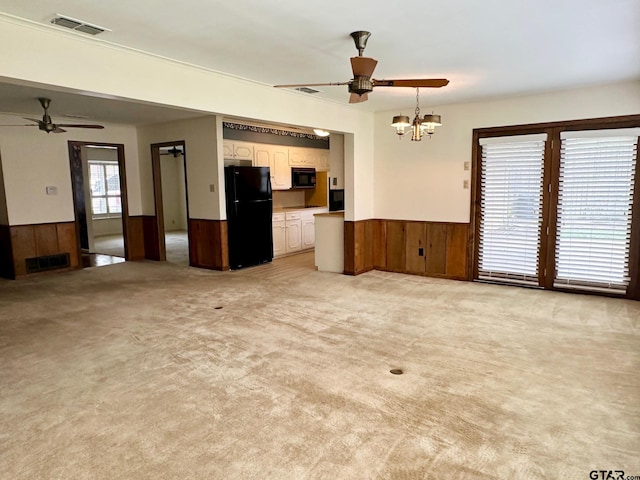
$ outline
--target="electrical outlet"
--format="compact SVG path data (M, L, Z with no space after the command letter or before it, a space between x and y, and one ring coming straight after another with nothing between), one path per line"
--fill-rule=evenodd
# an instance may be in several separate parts
M421 248L418 248L418 255L420 256L424 256L424 250L421 246Z
M333 186L337 186L337 177L334 177L332 178Z
M469 189L469 180L464 179L466 180L463 181L463 188L465 189Z
M465 171L469 171L470 169L470 163L471 162L468 161L464 162L464 169Z
M210 192L215 192L215 184L210 184L209 187L210 188Z

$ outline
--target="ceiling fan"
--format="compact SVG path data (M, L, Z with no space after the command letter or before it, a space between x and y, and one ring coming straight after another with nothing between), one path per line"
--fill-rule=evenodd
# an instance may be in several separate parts
M22 117L36 124L16 125L17 126L37 126L39 129L48 133L62 133L67 131L62 128L80 128L103 129L103 125L89 124L54 124L48 112L51 100L47 98L40 97L38 99L44 111L42 119L40 120L32 118Z
M171 155L175 158L177 158L183 154L183 153L182 149L177 147L178 146L173 146L173 147L164 152L160 151L160 155Z
M369 93L376 87L386 87L439 88L447 85L450 81L442 78L438 79L413 79L379 80L371 78L378 61L373 58L363 56L363 52L366 46L367 41L371 34L366 31L351 32L351 36L359 53L358 57L351 57L351 65L353 74L353 78L346 82L302 84L275 85L275 88L289 88L323 86L334 86L347 85L350 96L349 103L358 103L366 101Z

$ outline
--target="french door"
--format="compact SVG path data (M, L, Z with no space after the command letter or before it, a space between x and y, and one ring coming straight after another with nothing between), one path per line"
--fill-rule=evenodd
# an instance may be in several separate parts
M634 116L621 124L587 124L585 120L576 124L546 124L542 126L512 127L474 131L476 155L474 161L474 204L475 240L474 279L478 280L556 289L597 292L640 299L640 177L638 161L638 138L640 134L640 116Z

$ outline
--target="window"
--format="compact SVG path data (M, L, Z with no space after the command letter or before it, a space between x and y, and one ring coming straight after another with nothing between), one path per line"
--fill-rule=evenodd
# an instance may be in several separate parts
M631 236L631 223L639 130L627 132L606 130L590 132L562 132L559 181L558 216L556 247L556 276L553 285L581 289L603 289L624 293L629 283L629 252Z
M93 218L100 218L121 217L121 199L119 169L118 161L99 161L89 160L91 197L92 214Z
M638 159L638 138L640 134L640 115L623 117L474 130L476 153L474 161L475 195L472 204L474 223L474 276L476 280L527 285L551 289L576 290L621 295L640 300L640 170Z
M524 136L481 139L482 159L481 171L482 201L480 222L479 275L479 279L490 280L501 278L519 283L538 284L538 257L540 237L543 166L546 135L526 135Z

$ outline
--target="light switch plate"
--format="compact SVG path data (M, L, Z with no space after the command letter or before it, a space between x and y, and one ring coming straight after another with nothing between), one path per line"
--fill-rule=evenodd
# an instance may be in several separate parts
M464 179L466 180L463 181L463 188L465 189L469 189L469 180Z
M464 169L465 171L469 171L470 167L470 163L469 161L465 161L464 164Z
M215 192L215 184L210 184L210 192Z
M46 194L49 195L57 195L58 192L57 187L57 186L46 186Z

